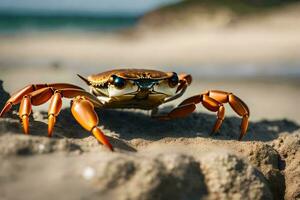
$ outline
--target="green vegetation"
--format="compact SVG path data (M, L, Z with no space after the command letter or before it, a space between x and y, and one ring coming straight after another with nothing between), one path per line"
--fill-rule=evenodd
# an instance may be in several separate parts
M205 8L212 11L216 10L220 8L226 8L237 14L249 14L258 12L263 11L271 10L271 9L279 7L284 6L293 2L299 2L299 0L184 0L180 2L179 3L161 8L160 11L164 12L164 11L168 12L170 11L174 12L183 10L194 7L200 7Z

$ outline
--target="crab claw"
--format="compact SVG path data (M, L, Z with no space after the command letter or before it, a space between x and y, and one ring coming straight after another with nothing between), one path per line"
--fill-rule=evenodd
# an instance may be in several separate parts
M73 102L71 110L72 113L77 122L84 128L89 131L92 132L98 141L107 147L113 152L113 148L101 130L97 127L99 120L94 108L93 104L89 101L85 99L81 98L75 98Z
M102 144L106 146L112 151L113 151L113 147L112 146L107 139L103 133L99 128L95 127L94 127L92 131L93 135L95 136L97 140L101 142Z

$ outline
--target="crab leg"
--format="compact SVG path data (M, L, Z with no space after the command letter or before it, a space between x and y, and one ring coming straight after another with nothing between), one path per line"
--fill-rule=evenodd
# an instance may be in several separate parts
M211 90L204 93L200 95L196 95L189 98L180 103L178 107L174 108L171 112L166 115L154 116L155 118L164 119L168 119L185 116L189 114L195 110L191 109L187 109L186 107L192 107L189 105L194 105L202 102L203 106L209 110L217 113L217 120L212 130L212 134L218 131L224 119L225 113L225 109L222 103L229 103L232 108L238 115L242 117L240 137L239 135L239 140L241 140L246 133L248 126L248 121L250 113L248 108L246 104L240 99L238 97L231 93L220 91L215 90Z
M58 92L54 92L56 93L52 96L48 111L48 137L50 137L52 136L53 128L55 124L56 120L56 118L58 115L61 109L62 105L62 95Z
M83 89L77 86L71 84L63 83L55 83L51 84L32 84L25 87L20 90L11 96L11 97L6 103L4 107L0 113L0 117L1 117L7 112L11 109L12 105L15 105L21 102L22 98L26 95L30 94L30 93L38 90L44 88L53 87L54 89L71 88L83 90Z
M93 104L89 101L81 97L74 99L72 104L71 111L74 117L80 125L88 131L93 133L93 134L99 142L106 146L113 152L113 148L101 130L97 127L99 120L94 108Z
M31 110L31 105L40 105L47 102L51 97L51 100L48 111L48 136L51 137L56 119L61 109L62 105L62 97L71 98L75 98L73 102L71 110L73 115L78 122L82 126L87 130L93 133L97 140L106 146L111 150L113 150L112 146L106 138L102 131L97 127L98 123L98 117L94 110L94 104L99 105L101 104L98 99L89 93L85 91L80 89L72 88L59 89L54 91L55 88L46 87L48 88L40 89L29 94L24 97L21 103L20 110L20 116L24 129L24 131L27 135L29 132L29 117Z
M215 99L220 102L225 103L229 103L231 107L238 115L242 117L241 130L240 137L239 135L239 140L241 140L246 133L248 126L248 121L250 114L249 108L247 106L241 99L234 95L234 94L222 91L214 90L210 91L208 91L207 94L208 95L212 98Z
M249 110L247 106L243 101L233 94L228 92L220 91L216 90L212 90L206 92L201 95L197 95L189 98L183 101L180 105L184 105L185 104L194 102L196 104L202 102L205 107L210 110L204 102L208 100L204 100L209 98L206 97L210 97L210 98L215 100L220 103L218 104L222 105L222 103L229 103L232 108L238 115L242 117L241 128L240 137L239 135L239 140L241 140L246 133L248 126L248 121L250 114ZM222 112L225 112L219 110L218 117L218 119L213 130L213 132L217 132L222 122ZM219 127L218 126L219 123Z
M8 111L15 104L21 103L20 105L19 116L22 122L23 127L25 134L29 134L29 118L32 109L32 105L40 105L47 102L51 97L51 100L48 111L48 119L49 123L48 128L48 136L51 137L56 119L61 109L62 105L62 97L71 98L76 97L73 102L71 111L76 120L87 130L93 133L97 140L106 146L113 151L113 148L101 130L97 127L98 123L98 117L94 110L94 105L101 106L101 102L95 97L89 93L78 87L68 84L50 84L48 85L31 85L24 88L11 97L7 102L6 105L2 111L1 116Z
M52 97L49 107L48 112L48 136L51 137L52 135L54 125L56 121L56 118L59 113L61 109L62 103L62 97L73 98L77 96L84 96L93 103L98 106L101 104L98 99L89 93L78 87L73 85L67 84L41 84L31 85L24 88L11 97L2 111L1 116L9 110L13 106L11 105L17 104L21 102L19 113L20 119L21 119L24 131L25 134L29 134L29 117L31 110L32 105L37 106L45 103ZM64 88L66 87L74 87L72 88ZM55 87L48 87L53 86ZM62 88L64 89L57 89Z
M29 134L29 116L31 112L32 108L31 103L30 96L24 96L21 102L19 110L19 116L21 120L23 128L25 134Z
M181 74L178 76L179 80L179 84L180 84L178 88L177 87L177 92L181 90L191 84L192 80L192 76L188 74Z
M157 110L151 114L151 117L161 120L168 120L176 118L180 118L185 117L191 113L196 109L196 105L193 103L189 103L191 104L187 104L179 106L175 108L168 113L164 115L157 115Z
M61 109L62 105L62 97L71 98L81 95L85 95L87 99L88 99L92 102L93 102L97 105L99 105L98 99L96 99L96 98L85 91L78 89L66 88L68 89L64 89L56 90L51 100L48 111L48 136L51 137L52 135L53 129L56 121L56 117L57 117Z
M213 99L206 95L197 95L188 99L183 102L177 107L170 111L168 114L164 115L152 116L155 118L157 118L161 120L169 120L169 119L185 117L191 113L196 109L196 104L202 102L203 106L209 110L213 112L217 112L217 120L213 128L212 133L214 133L218 131L221 125L224 118L225 113L225 109L222 103L219 102Z
M202 103L204 107L213 112L217 112L217 121L216 121L212 131L212 133L214 133L218 131L221 125L224 118L225 113L225 109L222 103L221 103L210 97L206 95L203 95L202 99Z
M89 93L83 90L72 88L60 89L53 92L53 88L46 88L40 90L46 90L41 92L40 93L41 96L46 96L46 101L47 101L52 97L49 107L48 112L48 136L51 137L56 120L56 118L58 115L61 109L62 105L62 97L71 98L73 98L79 96L83 96L91 102L92 102L96 105L100 105L98 99ZM39 105L46 102L37 102L40 103ZM34 106L36 102L32 102ZM43 100L43 97L38 100ZM34 100L34 98L31 99Z
M51 100L48 111L48 136L51 137L52 135L53 129L56 121L56 117L57 117L61 109L62 103L62 97L68 98L72 98L80 96L83 96L88 100L94 104L99 106L100 104L99 100L95 97L89 93L85 91L77 89L67 88L68 89L64 89L56 90Z
M63 97L68 98L73 98L79 96L83 96L87 99L97 107L101 107L102 105L102 103L97 99L98 98L88 92L84 91L86 90L72 89L67 88L65 89L60 89L59 91L62 95Z
M0 118L1 117L7 112L11 109L12 105L19 104L23 97L24 96L34 91L34 89L32 85L28 85L30 86L27 86L22 89L13 95L11 97L6 103L0 114Z
M174 100L182 96L185 92L189 84L190 85L192 81L192 76L188 74L181 74L177 77L179 77L179 86L177 88L176 95L169 98L164 101L164 103L166 103Z
M21 101L19 112L19 116L22 122L23 128L25 134L29 134L29 117L31 113L32 107L32 105L40 105L48 101L51 97L53 92L51 88L45 88L36 91L24 96Z

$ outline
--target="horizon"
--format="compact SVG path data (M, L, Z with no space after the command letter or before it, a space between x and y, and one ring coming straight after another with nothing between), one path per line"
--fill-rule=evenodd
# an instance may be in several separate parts
M85 0L87 1L75 0L71 1L65 0L55 0L48 2L42 2L38 0L25 0L21 1L13 0L2 0L0 3L0 10L1 14L12 15L57 15L61 16L68 15L77 15L81 16L92 15L92 16L99 15L106 15L127 16L125 15L134 16L140 16L150 11L163 6L175 3L181 0L147 0L142 2L138 0L96 0Z

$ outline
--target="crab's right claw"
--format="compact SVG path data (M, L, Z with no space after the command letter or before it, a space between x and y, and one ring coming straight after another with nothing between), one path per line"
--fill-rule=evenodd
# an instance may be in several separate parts
M82 127L91 132L92 132L98 141L107 147L112 151L113 151L113 147L112 146L101 130L97 127L99 120L94 108L93 104L89 101L80 97L74 99L72 104L71 111L73 115L76 120Z

